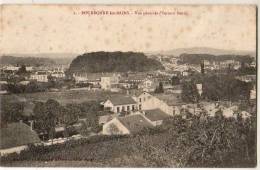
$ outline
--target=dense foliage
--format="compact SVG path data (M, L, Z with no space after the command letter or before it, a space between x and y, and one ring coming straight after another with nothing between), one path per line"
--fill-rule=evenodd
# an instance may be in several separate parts
M24 151L19 155L13 154L1 160L3 165L17 165L21 166L27 161L37 161L38 163L46 161L45 167L49 165L56 160L58 160L56 165L60 166L67 161L78 161L85 162L80 166L89 166L136 167L254 167L256 164L256 117L246 120L232 118L228 119L221 117L201 117L193 116L189 119L184 119L178 116L164 122L163 126L153 129L147 129L138 134L130 136L98 136L87 139L75 141L70 141L62 145L51 146L46 148L42 147L31 147L29 151Z
M204 98L212 100L229 100L233 101L244 100L249 100L250 95L250 91L252 88L252 84L248 83L238 80L231 76L226 76L218 75L220 76L212 75L214 76L205 77L203 81L203 94L202 94Z
M7 124L8 123L17 122L22 119L22 115L24 108L24 104L20 102L13 102L5 100L0 100L0 115L1 127L5 127Z
M71 64L68 72L70 73L81 72L89 72L93 73L98 72L114 72L143 71L148 71L153 70L164 69L160 62L156 61L157 60L147 58L143 53L125 52L94 52L90 53L87 53L79 56L73 60Z
M86 128L91 128L90 130L96 131L94 130L99 127L98 126L98 121L97 112L100 111L99 104L98 102L93 101L89 102L85 102L81 104L68 104L64 106L60 105L60 103L55 100L51 99L50 99L45 102L37 102L33 110L34 114L35 124L35 128L38 133L45 133L49 135L49 138L53 138L54 134L54 128L62 126L66 129L71 125L79 121L79 118L84 118L83 124ZM82 129L83 131L86 129Z

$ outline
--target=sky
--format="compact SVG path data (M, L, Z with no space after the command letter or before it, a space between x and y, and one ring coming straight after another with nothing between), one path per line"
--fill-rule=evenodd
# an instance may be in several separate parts
M0 54L17 53L82 53L96 51L137 51L141 52L156 51L166 51L179 48L206 47L230 50L243 50L256 51L256 10L255 6L239 5L206 5L194 6L166 5L124 6L78 5L6 5L1 7L0 20L0 35L1 37ZM92 12L108 11L108 14L95 15L97 14L87 15ZM144 15L147 11L150 15ZM110 12L114 13L111 16Z

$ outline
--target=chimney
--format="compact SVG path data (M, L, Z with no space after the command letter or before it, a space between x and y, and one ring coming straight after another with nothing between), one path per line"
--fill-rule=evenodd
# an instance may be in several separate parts
M33 129L34 123L34 121L32 120L28 122L30 122L30 128L32 132L34 128Z

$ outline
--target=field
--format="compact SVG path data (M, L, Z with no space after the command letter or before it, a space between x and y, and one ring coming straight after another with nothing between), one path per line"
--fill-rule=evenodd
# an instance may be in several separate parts
M99 101L107 99L110 96L118 95L118 93L107 92L103 91L97 91L79 90L69 90L71 91L51 92L46 92L30 93L16 94L12 94L0 95L1 100L14 101L12 102L18 101L22 102L41 101L46 101L49 99L54 99L58 101L60 103L64 105L64 104L73 103L80 103L89 101L93 100L97 100Z

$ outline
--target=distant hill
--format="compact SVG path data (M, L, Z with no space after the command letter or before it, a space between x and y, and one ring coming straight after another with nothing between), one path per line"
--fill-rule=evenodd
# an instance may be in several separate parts
M123 72L134 71L138 72L147 71L151 71L160 69L164 69L164 68L161 63L153 59L150 59L142 53L130 52L105 52L102 51L98 52L86 53L77 57L71 62L69 70L70 73L81 72L97 73L98 72Z
M0 64L3 65L18 65L35 66L51 66L56 64L55 61L48 58L44 58L28 57L22 57L6 56L1 56L0 59Z
M167 51L154 52L150 52L150 54L158 54L171 55L178 56L184 53L189 54L203 54L220 55L248 55L252 57L256 57L256 53L253 51L247 51L227 50L219 49L204 47L195 47L193 48L183 48L175 49Z
M45 66L64 65L69 65L73 59L73 58L77 56L77 54L67 53L48 53L30 54L17 54L13 53L15 54L8 54L0 56L0 64L23 65L22 64L33 66Z
M181 63L192 64L200 64L202 60L215 61L233 60L246 63L251 63L253 60L253 58L248 55L221 55L203 54L188 54L184 53L179 56L180 60Z

